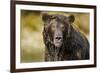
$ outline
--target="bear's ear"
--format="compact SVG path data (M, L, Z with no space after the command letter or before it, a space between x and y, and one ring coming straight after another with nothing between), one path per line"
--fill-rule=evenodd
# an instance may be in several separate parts
M74 15L70 15L69 17L68 15L68 19L69 23L73 23L75 20L75 19Z
M46 22L49 20L50 20L50 15L46 13L42 13L42 19L45 23Z

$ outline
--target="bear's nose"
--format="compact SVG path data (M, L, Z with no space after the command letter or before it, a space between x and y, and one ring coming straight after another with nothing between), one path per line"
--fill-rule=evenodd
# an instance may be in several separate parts
M62 38L60 37L56 37L57 40L60 40Z

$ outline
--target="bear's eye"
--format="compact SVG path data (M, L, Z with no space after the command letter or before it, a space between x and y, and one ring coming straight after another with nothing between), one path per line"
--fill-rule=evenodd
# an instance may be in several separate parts
M65 28L63 24L61 24L60 27L63 31Z
M52 22L51 29L53 31L55 31L55 27L56 27Z

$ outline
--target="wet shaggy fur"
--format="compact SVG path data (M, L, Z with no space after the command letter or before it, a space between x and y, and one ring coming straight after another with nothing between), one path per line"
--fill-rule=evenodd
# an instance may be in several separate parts
M44 23L43 38L46 49L45 47L45 61L57 61L72 60L82 60L89 59L89 43L86 37L75 27L74 27L73 23L75 19L73 16L69 16L71 17L69 18L63 15L55 14L52 15L44 14L42 15L42 19ZM62 24L64 24L65 29L63 33L63 40L64 38L62 46L58 48L58 47L55 46L53 42L53 38L52 34L53 34L50 29L51 24L49 23L51 22L55 19L59 19L57 20L62 22ZM55 22L57 22L56 20Z

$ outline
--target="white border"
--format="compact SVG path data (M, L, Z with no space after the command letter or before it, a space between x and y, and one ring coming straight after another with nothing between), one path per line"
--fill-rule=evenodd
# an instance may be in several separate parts
M15 22L16 26L16 69L27 68L33 68L48 67L53 67L57 66L55 67L60 66L70 66L79 65L94 64L94 42L93 44L94 40L94 14L92 13L94 13L93 9L78 8L63 7L56 7L46 6L42 6L28 5L22 5L18 4L20 5L16 5L16 16L15 14L16 18L16 24ZM63 61L55 62L44 62L30 63L20 63L20 14L21 10L20 12L21 9L28 10L34 10L49 11L57 11L72 12L77 12L88 13L86 12L90 13L90 60L86 60L82 61L84 60L76 61L65 61L61 62Z

